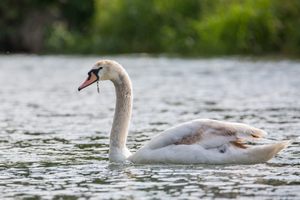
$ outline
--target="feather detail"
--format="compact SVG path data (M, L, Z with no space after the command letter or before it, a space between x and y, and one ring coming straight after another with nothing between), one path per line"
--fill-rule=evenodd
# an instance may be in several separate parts
M246 149L247 147L248 146L238 140L236 141L229 142L234 146L242 149Z
M202 134L203 133L199 132L197 134L184 137L180 140L179 140L174 143L175 145L179 145L183 144L188 145L196 143L200 141L202 136Z

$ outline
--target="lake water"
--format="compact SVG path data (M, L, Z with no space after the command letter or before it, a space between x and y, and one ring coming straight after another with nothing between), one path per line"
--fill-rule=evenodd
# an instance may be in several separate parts
M173 125L197 118L209 118L246 123L264 129L269 133L268 140L263 140L259 143L268 143L277 140L293 140L292 144L267 163L254 165L138 165L128 164L120 165L110 164L108 160L108 143L115 102L113 85L108 82L100 82L100 94L97 93L96 85L91 86L79 93L77 89L84 79L91 66L101 57L27 56L19 55L5 56L1 55L0 61L0 199L171 199L202 199L221 198L258 199L300 199L300 66L300 62L285 60L257 60L244 58L204 59L154 58L143 56L133 56L107 57L118 61L126 68L132 80L134 95L133 118L128 139L128 145L132 153L156 134Z

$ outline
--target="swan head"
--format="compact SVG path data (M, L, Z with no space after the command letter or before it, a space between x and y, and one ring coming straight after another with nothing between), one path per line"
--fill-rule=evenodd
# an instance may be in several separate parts
M88 73L88 76L86 80L82 83L78 89L78 91L82 90L84 88L89 86L98 81L110 80L114 81L118 81L120 73L123 69L120 64L114 61L110 60L101 60L97 62L96 62L92 68Z

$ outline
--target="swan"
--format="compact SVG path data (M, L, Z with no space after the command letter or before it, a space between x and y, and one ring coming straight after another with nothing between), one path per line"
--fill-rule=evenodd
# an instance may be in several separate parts
M289 141L283 141L271 144L261 145L246 145L245 141L251 141L266 136L266 132L262 130L245 124L219 121L210 119L198 119L177 125L164 131L156 136L133 154L128 149L126 145L129 123L131 119L132 105L133 100L131 80L123 67L115 61L111 60L99 60L88 73L88 78L82 83L78 89L79 91L96 82L101 81L110 80L114 84L116 95L116 106L110 135L109 154L109 162L121 163L128 161L139 164L156 164L160 163L165 164L251 164L266 162L289 144Z

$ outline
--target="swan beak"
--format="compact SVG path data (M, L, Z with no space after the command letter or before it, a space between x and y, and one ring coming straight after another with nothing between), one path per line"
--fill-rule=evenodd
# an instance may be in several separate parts
M98 77L93 73L91 73L87 79L82 83L78 89L78 91L79 91L88 86L92 84L98 80Z

